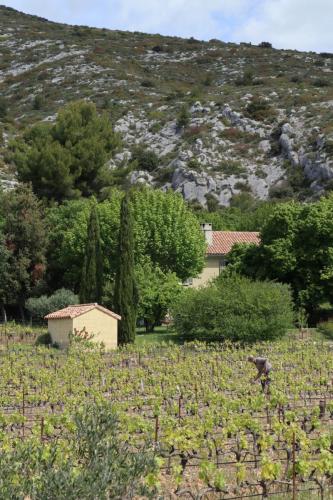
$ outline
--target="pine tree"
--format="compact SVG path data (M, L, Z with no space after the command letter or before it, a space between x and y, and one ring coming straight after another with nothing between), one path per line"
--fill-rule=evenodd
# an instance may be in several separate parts
M85 254L82 272L81 285L79 294L81 303L100 302L102 297L103 285L103 264L101 248L100 228L96 202L92 207L87 229L87 236Z
M133 219L129 204L129 194L127 194L122 202L121 209L119 243L119 262L118 271L116 276L115 289L115 307L117 312L121 315L122 319L119 325L119 344L134 343L135 336L137 309L137 292L134 271L134 248Z

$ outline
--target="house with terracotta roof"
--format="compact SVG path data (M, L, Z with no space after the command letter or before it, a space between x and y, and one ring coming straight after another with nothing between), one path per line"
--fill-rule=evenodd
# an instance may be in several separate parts
M63 309L51 313L45 316L45 319L48 320L48 330L51 336L52 342L57 344L61 348L68 347L70 334L77 332L85 332L82 334L93 342L104 343L106 350L115 349L118 343L118 322L122 318L110 310L103 307L95 303L86 304L71 305Z
M201 224L201 228L204 233L207 244L207 246L205 266L201 274L197 277L187 281L185 284L189 286L196 287L203 286L207 284L214 278L218 276L227 264L227 257L234 244L239 243L259 244L260 240L259 233L257 232L216 231L213 231L212 224L205 223Z

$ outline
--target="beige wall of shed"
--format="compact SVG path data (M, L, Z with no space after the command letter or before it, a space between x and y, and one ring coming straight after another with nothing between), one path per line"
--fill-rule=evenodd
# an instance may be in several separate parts
M51 336L53 343L57 343L60 348L66 347L69 342L69 333L73 331L73 319L48 319L48 330Z
M210 280L216 277L220 274L220 266L221 256L206 256L205 266L200 276L196 278L193 278L192 287L196 288L200 286L204 286L208 284Z
M118 333L118 320L107 314L96 309L94 309L73 319L73 329L75 328L80 331L84 326L88 333L94 333L93 341L102 342L105 344L106 349L114 349L117 347Z
M92 341L103 342L107 350L114 349L117 347L118 339L118 322L116 319L97 309L94 309L73 319L48 319L48 330L52 338L52 342L56 342L61 348L67 347L69 343L69 332L73 332L75 328L80 332L85 326L86 332L95 334Z

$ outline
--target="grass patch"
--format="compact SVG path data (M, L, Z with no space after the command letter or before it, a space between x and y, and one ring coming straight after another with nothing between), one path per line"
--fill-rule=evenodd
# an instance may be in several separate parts
M326 339L333 340L333 321L326 321L328 322L323 322L318 325L318 330L322 336L326 338Z
M145 329L142 327L137 328L136 335L136 342L135 340L136 345L153 344L157 344L165 342L180 345L184 344L184 339L178 334L176 332L172 327L161 326L159 327L155 327L155 331L152 333L146 333Z

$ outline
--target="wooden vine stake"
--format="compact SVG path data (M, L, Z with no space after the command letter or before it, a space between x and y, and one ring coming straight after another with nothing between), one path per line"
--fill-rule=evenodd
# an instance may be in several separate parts
M41 423L40 436L41 442L43 442L44 426L44 418L42 415L41 419Z
M266 416L267 424L271 430L271 421L270 417L269 408L267 404L266 411Z
M22 414L23 418L22 427L22 433L23 439L25 436L25 421L24 423L25 415L25 390L23 385L22 398Z
M157 414L155 417L155 443L159 442L158 441L159 427L159 417Z
M296 481L296 461L295 457L296 447L295 436L295 432L293 432L292 452L292 500L296 500L297 496Z
M181 419L181 415L182 399L182 395L180 395L179 400L179 405L178 412L179 422Z

